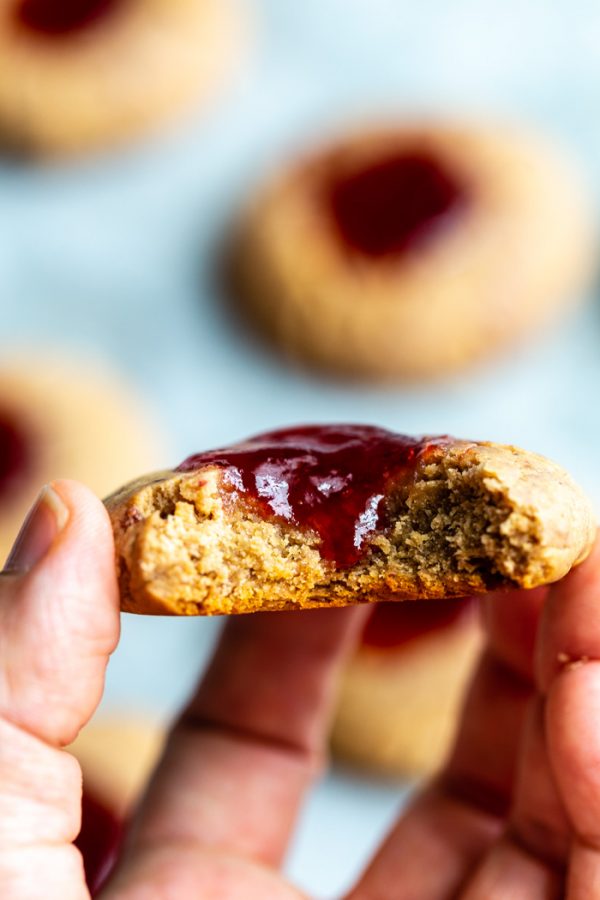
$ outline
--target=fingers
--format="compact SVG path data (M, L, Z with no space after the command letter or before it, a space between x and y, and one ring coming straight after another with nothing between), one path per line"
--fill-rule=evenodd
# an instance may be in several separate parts
M537 650L536 668L540 689L545 693L549 691L552 681L578 663L600 658L600 618L599 614L600 594L600 540L598 540L588 559L552 588L545 613L540 626L540 638Z
M89 490L74 482L62 481L45 490L34 508L0 579L0 715L50 743L59 746L70 742L93 712L101 696L108 657L117 644L119 633L119 611L111 528L103 505Z
M504 836L486 855L464 893L464 900L492 900L508 896L528 900L552 900L564 897L568 868L568 900L595 897L594 883L600 888L600 778L596 772L600 752L600 663L592 660L600 658L600 630L593 628L600 596L600 553L597 548L588 561L550 589L540 625L536 654L537 699L532 702L520 752L519 769L513 803Z
M569 826L556 789L546 752L542 701L537 699L531 703L523 734L512 807L501 837L490 848L479 864L461 895L461 900L502 900L506 897L516 900L556 900L564 896L564 879L570 836Z
M148 881L153 851L165 846L214 851L216 861L223 852L272 866L281 863L303 795L320 769L336 682L342 662L352 646L365 613L361 609L334 609L297 613L258 614L230 619L211 665L197 693L173 733L142 808L125 863L111 887L116 896ZM155 897L148 886L147 898Z
M80 829L81 807L81 771L75 759L67 753L52 747L7 721L0 719L0 896L17 900L37 900L42 896L48 900L90 900L86 889L81 856L72 843Z
M493 594L483 599L483 610L486 631L490 648L495 658L515 674L531 681L535 680L534 662L537 637L542 611L548 596L548 587L540 587L532 590Z
M196 846L180 843L176 846L169 844L154 847L138 854L125 871L101 893L101 900L308 900L301 893L288 884L272 869L247 859L210 850L203 850Z
M559 675L550 689L547 704L547 731L549 752L555 777L574 832L569 881L569 900L579 900L599 896L590 887L595 884L600 889L600 778L598 762L600 758L600 662L590 662Z
M546 729L549 760L573 832L568 881L568 900L579 900L600 896L600 656L600 542L596 546L589 559L570 574L553 590L543 623L538 658L540 686L547 692Z
M0 896L18 900L89 900L80 853L71 845L79 830L81 813L81 772L75 759L59 748L69 742L91 715L100 696L108 655L118 640L118 606L110 528L102 504L88 490L74 483L60 482L43 492L16 542L0 580Z
M492 596L483 601L488 643L467 697L455 746L448 763L438 779L421 794L391 833L350 896L352 900L370 900L389 896L389 884L398 884L398 896L404 900L444 900L458 895L485 854L502 833L505 814L510 805L517 765L520 738L533 686L527 674L532 671L532 647L545 592L520 591Z
M510 801L519 736L531 687L517 677L511 676L493 656L485 655L477 672L466 705L454 753L441 776L411 807L392 832L351 896L352 900L369 900L373 897L386 897L386 886L398 877L402 877L402 900L444 900L457 894L489 846L501 833L504 814Z
M460 900L514 900L562 900L564 896L564 883L561 875L552 871L548 866L508 839L502 839L494 847L467 886L460 894Z

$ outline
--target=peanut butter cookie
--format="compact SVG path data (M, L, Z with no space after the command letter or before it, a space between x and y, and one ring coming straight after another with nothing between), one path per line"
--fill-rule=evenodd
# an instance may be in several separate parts
M558 579L588 553L595 534L593 510L583 493L559 466L540 456L512 447L440 437L410 438L367 425L304 426L261 435L235 446L192 456L176 469L141 478L109 497L106 502L114 527L122 608L132 612L183 615L234 613L333 606L387 599L443 598L511 586L532 587Z
M484 357L532 331L578 298L594 267L595 249L590 208L575 172L550 145L538 138L496 127L428 123L355 133L292 166L260 191L238 228L230 256L231 282L240 307L288 357L344 375L381 379L417 379L443 375Z
M236 60L242 41L241 17L229 0L30 0L7 0L0 7L0 127L3 143L18 151L47 156L77 152L119 143L176 116L183 109L212 96Z
M27 511L43 484L55 478L70 477L83 481L102 496L116 481L132 477L140 468L153 465L165 450L150 417L145 413L143 402L129 386L104 367L85 364L80 360L60 358L57 353L30 351L3 360L0 366L0 558L4 560Z
M442 764L453 738L466 687L483 644L476 599L450 599L439 603L380 603L376 605L365 627L358 647L348 663L342 676L332 734L332 750L338 757L356 766L381 774L397 777L421 775L434 771Z

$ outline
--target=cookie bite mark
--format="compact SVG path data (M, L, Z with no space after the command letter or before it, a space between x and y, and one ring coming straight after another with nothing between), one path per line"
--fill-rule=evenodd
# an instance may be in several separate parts
M339 238L347 249L365 256L377 258L404 253L413 246L425 243L443 230L465 206L469 198L467 189L440 159L425 152L409 151L394 153L375 160L364 166L326 176L324 195L326 205Z
M590 503L562 469L546 459L511 447L441 438L409 438L367 426L311 426L260 435L241 444L191 457L178 469L143 478L123 488L105 501L114 527L122 607L132 612L186 615L215 614L344 605L378 600L459 597L503 586L531 587L557 579L588 553L596 531Z
M320 539L319 554L339 568L347 568L358 563L372 534L387 527L387 512L383 500L390 481L399 482L412 476L419 461L427 457L433 447L450 439L411 438L374 427L360 426L312 426L278 431L259 436L233 448L191 456L176 471L191 472L211 465L223 468L223 480L230 485L233 494L240 493L251 499L263 516L276 518L316 533Z
M15 18L18 25L37 35L52 37L68 36L81 31L96 24L104 18L111 15L125 0L20 0L15 9Z
M472 625L476 617L476 601L472 598L458 598L435 604L382 602L377 605L367 620L361 636L360 646L382 651L401 651L406 645L437 633L442 633L447 629Z
M32 443L29 435L13 415L0 410L0 501L12 492L19 483L29 475L32 463Z

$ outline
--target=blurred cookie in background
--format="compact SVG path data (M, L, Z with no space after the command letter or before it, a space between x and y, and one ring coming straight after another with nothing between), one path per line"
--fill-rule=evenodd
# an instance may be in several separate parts
M153 129L195 104L210 100L231 73L244 46L245 28L236 0L44 0L5 0L0 9L0 131L3 143L14 151L44 155L58 155L112 145Z
M79 761L83 774L82 825L76 844L83 856L87 882L93 897L98 892L115 864L124 838L127 821L148 779L161 751L165 732L157 722L149 718L114 713L98 715L81 731L77 739L68 749Z
M343 673L332 735L333 753L342 760L382 776L405 777L428 774L441 765L450 747L466 687L482 644L476 601L471 599L418 602L393 602L377 604L365 627L360 645Z
M577 300L595 269L595 233L590 207L577 173L549 141L502 127L429 122L355 132L290 167L264 187L240 224L230 259L231 275L240 304L263 332L290 357L346 376L379 379L418 379L444 375L483 358L529 332Z
M164 728L153 718L116 712L98 713L81 731L75 742L69 746L69 752L76 756L82 768L86 789L102 799L107 806L120 816L125 816L135 805L157 760L164 742Z
M163 459L162 442L146 408L147 404L124 380L104 366L33 350L6 358L6 353L0 365L0 556L5 559L27 512L45 482L64 476L82 481L102 497L117 485L148 467L157 467Z

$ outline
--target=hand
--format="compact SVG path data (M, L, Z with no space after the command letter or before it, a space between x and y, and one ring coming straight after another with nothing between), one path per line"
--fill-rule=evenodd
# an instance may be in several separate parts
M471 688L456 746L444 771L417 796L349 897L353 900L544 900L566 896L571 900L600 898L600 619L600 546L586 563L553 588L486 598L484 606L489 641ZM231 619L197 694L176 725L137 816L117 872L101 896L107 900L297 900L301 895L278 874L302 798L321 766L337 674L360 629L365 609L248 616ZM81 778L77 762L63 749L91 716L101 697L106 663L119 638L119 617L110 526L103 506L88 490L72 482L59 482L41 496L0 578L0 897L12 900L85 900L88 896L79 852L72 846L80 821Z

